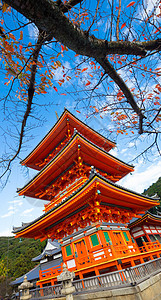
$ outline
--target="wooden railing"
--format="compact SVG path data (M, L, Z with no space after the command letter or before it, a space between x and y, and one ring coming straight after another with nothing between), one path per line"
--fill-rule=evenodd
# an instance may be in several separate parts
M60 265L44 270L40 270L39 272L39 276L40 280L44 279L45 278L50 278L58 276L61 272L62 270L62 266Z
M73 285L75 286L76 290L76 294L89 292L102 290L113 289L121 287L133 286L158 273L161 272L161 257L148 262L132 267L126 269L100 275L78 280L73 281ZM30 290L31 299L52 298L62 297L61 293L62 283L57 285L47 287L34 289Z
M161 248L161 245L157 239L155 242L144 242L142 247L139 247L140 251L142 252L146 252L156 250L160 248Z

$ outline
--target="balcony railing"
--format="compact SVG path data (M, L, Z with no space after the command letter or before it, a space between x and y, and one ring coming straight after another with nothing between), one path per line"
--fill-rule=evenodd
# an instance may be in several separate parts
M39 272L39 276L40 280L44 279L45 278L49 278L56 277L60 274L62 270L62 266L60 265L44 270L40 270Z
M76 294L96 291L103 290L113 289L122 287L133 286L147 279L161 271L161 258L158 258L140 265L122 270L101 275L73 281L73 285L75 286L76 290ZM62 284L57 284L57 285L41 288L34 289L30 290L31 299L54 298L61 297Z
M148 252L153 251L158 252L155 250L160 250L161 253L161 245L158 240L154 242L150 242L146 243L145 242L143 246L138 248L134 243L132 244L116 246L111 245L104 248L101 248L96 251L92 252L88 252L88 254L84 256L79 257L75 257L75 259L76 267L71 270L73 270L77 269L78 270L82 268L82 266L90 266L94 265L98 262L107 262L114 259L118 259L124 257L137 254L137 256L140 252L140 255L146 254L147 254L148 257ZM43 271L40 270L39 273L40 280L56 277L61 273L62 269L62 264L55 267L53 267ZM67 262L67 259L63 261ZM139 260L139 255L138 258Z

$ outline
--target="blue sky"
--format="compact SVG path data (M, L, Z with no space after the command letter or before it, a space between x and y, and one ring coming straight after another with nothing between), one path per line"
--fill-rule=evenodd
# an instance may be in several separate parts
M39 105L34 109L35 115L39 120L39 127L36 127L37 121L30 117L28 123L33 129L31 133L32 139L29 135L29 140L25 139L24 148L20 155L20 159L24 159L50 129L57 120L55 110L60 116L65 106L68 109L80 119L96 130L102 129L101 133L106 135L111 140L116 139L117 147L110 153L128 163L132 162L135 166L135 171L119 182L119 184L138 192L142 193L144 189L157 180L161 175L161 161L155 148L147 156L141 157L135 161L132 160L145 148L153 141L150 137L137 137L137 133L135 130L135 136L138 138L134 140L133 134L127 135L120 135L116 138L116 134L113 134L116 125L110 122L108 115L102 114L103 120L99 114L88 118L85 116L93 110L86 110L87 102L83 101L79 101L79 99L86 99L87 92L85 84L89 78L89 72L95 76L90 78L92 78L90 87L96 85L100 77L100 74L97 68L97 73L91 69L90 63L85 60L81 65L81 69L88 67L87 73L81 73L80 78L76 80L74 71L69 72L75 64L80 62L80 57L75 58L73 52L69 51L64 56L60 54L58 59L63 62L67 74L71 75L72 79L66 82L60 87L57 82L63 74L62 66L54 71L54 76L55 84L58 89L58 93L51 88L45 96L37 95L33 101ZM12 173L5 188L0 193L1 206L0 223L0 235L11 235L12 226L21 226L21 222L30 222L43 213L43 201L39 200L24 198L17 195L16 190L24 185L35 173L32 169L27 175L26 169L20 166L17 159L12 166ZM1 114L0 119L0 127L1 147L0 152L3 153L9 145L12 149L17 141L12 138L18 130L13 126L17 123L17 114L12 120L12 110L16 108L9 100L6 104L6 115ZM23 43L31 40L34 44L37 33L33 26L29 25L25 30ZM108 23L106 19L106 8L105 10L104 21L100 20L98 27L102 27L102 32L93 32L99 37L106 36L106 32ZM127 70L121 68L120 73L124 79L128 79L128 85L132 88L134 83L132 79L132 75L127 74ZM101 97L97 99L95 92L91 101L92 105L99 105L101 99L101 105L106 104L107 95L102 99ZM5 80L2 74L0 78L1 83L0 98L4 97L7 93L8 87L4 86ZM150 14L154 5L153 1L149 0L147 3L147 10ZM109 81L108 84L110 92L117 91L116 86ZM24 111L25 108L23 100L18 102L18 109ZM8 27L12 28L13 25L10 20L10 16L6 17ZM5 139L3 135L3 129L12 134ZM141 84L141 88L144 88L144 78L140 76ZM125 13L130 15L133 8L128 8ZM61 50L59 42L56 47L57 53ZM123 4L124 9L130 1L126 0ZM124 36L128 32L125 26L123 30ZM100 95L103 94L103 89L99 86ZM2 112L4 108L1 101L0 108ZM152 90L152 85L148 85L147 89ZM48 49L45 45L45 52L48 53ZM44 117L47 122L41 122ZM155 63L153 58L154 67L158 67ZM67 96L60 95L65 92ZM139 14L143 17L143 11ZM77 113L78 109L82 113ZM128 15L126 19L130 20ZM108 135L111 130L112 134ZM47 105L44 107L44 102ZM17 35L19 38L19 31ZM10 119L10 126L8 117Z

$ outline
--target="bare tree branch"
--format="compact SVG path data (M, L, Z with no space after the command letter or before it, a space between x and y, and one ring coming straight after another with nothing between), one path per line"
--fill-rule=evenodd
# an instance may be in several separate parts
M121 6L121 0L119 0L119 4L118 13L116 27L116 38L118 42L119 40L119 26L120 20Z
M5 170L1 176L0 175L0 180L10 169L11 163L13 162L18 155L21 149L22 144L23 140L26 123L28 118L31 111L33 97L35 89L34 84L35 86L35 78L37 66L37 62L40 51L46 37L46 33L42 32L43 33L40 33L36 44L33 53L32 58L33 56L32 63L31 74L29 83L28 88L28 96L27 107L22 121L19 139L19 142L17 150L13 157L9 159L7 166L5 169Z

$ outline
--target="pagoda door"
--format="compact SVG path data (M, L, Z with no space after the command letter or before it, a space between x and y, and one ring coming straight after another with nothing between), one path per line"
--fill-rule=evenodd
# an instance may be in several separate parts
M114 240L114 247L116 252L118 256L121 254L125 254L126 250L125 252L126 247L123 237L121 233L122 232L113 232Z
M75 253L77 258L77 262L80 264L85 264L88 260L88 255L87 248L85 242L85 240L83 239L81 240L80 241L75 243L75 245L76 253Z

